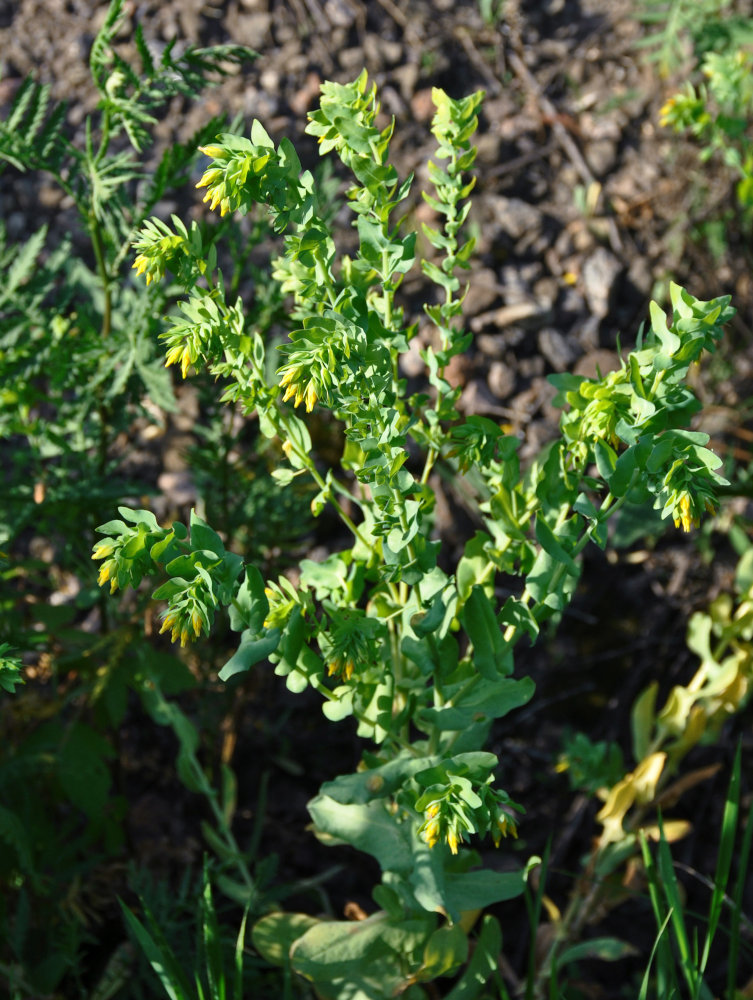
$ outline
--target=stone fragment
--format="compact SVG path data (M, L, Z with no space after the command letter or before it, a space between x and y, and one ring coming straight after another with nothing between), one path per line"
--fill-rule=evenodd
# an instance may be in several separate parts
M605 317L609 310L609 302L613 287L619 274L623 271L623 264L608 250L604 247L599 247L586 259L581 272L581 276L585 296L592 314L601 318Z
M487 379L487 383L490 390L497 399L506 400L513 393L515 386L515 374L511 367L503 361L495 360L490 364Z
M553 369L558 372L569 370L578 356L580 351L570 338L566 337L556 329L547 328L540 331L538 335L538 344L540 352Z

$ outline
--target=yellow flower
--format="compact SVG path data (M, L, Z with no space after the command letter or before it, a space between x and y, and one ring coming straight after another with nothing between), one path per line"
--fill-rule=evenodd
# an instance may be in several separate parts
M180 633L180 625L178 619L179 616L177 611L168 611L164 618L162 626L160 630L160 635L168 630L171 630L171 641L175 643Z
M503 811L497 816L496 829L492 829L492 837L496 847L499 847L502 837L511 836L516 839L518 835L516 825L514 819L507 813Z
M438 819L435 819L426 826L423 832L423 837L429 848L433 848L438 841L439 835L439 823Z
M693 515L690 497L686 492L680 499L679 504L680 515L674 517L674 524L676 528L682 526L684 531L689 532L692 526L698 527L700 523L700 518Z
M215 144L210 144L208 145L198 147L199 151L212 158L218 158L223 155L225 151L223 147Z
M139 254L135 259L132 268L137 270L137 275L142 275L148 266L149 262L145 255ZM150 282L152 277L151 273L147 273L146 280L147 286Z
M316 402L317 398L316 388L314 382L310 381L305 393L305 403L307 412L311 412Z
M328 676L340 673L345 680L350 680L353 674L354 668L354 664L352 658L345 659L342 655L335 658L328 666Z
M100 568L98 578L98 585L101 586L109 580L110 584L110 594L114 593L118 588L117 572L117 562L113 559L108 559Z
M666 127L669 123L669 117L676 103L676 99L671 96L665 103L660 110L659 115L659 122L661 127Z
M189 347L181 344L173 346L167 353L166 357L165 366L169 366L180 360L182 377L185 379L189 368L193 361L192 354Z
M451 828L447 833L446 838L452 854L455 855L458 853L458 838L455 832Z
M112 554L115 549L115 543L110 539L101 541L97 544L92 556L95 560L104 558Z
M191 615L191 621L194 631L196 637L200 636L202 628L202 620L201 616L197 610L194 610Z

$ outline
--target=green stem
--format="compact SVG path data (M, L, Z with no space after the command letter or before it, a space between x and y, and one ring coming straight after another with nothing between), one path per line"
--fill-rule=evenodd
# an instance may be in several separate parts
M89 217L89 226L97 268L102 286L104 299L103 314L101 329L101 335L103 339L107 338L111 331L112 298L111 291L112 281L107 269L106 256L100 223L91 211Z

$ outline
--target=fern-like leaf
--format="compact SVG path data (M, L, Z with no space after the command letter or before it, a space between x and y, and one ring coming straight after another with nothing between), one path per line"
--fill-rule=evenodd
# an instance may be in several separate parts
M67 106L64 102L50 107L50 85L40 85L28 77L19 88L6 120L0 123L0 160L10 164L20 171L42 169L58 174L65 158L73 149L64 133L64 128ZM0 161L0 170L4 167Z
M13 298L19 287L29 279L36 270L37 260L45 242L48 227L43 226L33 234L23 246L13 248L13 254L7 262L7 270L3 265L4 280L0 289L0 308L5 303ZM4 266L6 261L1 261Z
M91 75L100 92L105 92L107 79L111 73L113 40L118 31L123 18L123 0L111 0L105 20L92 45L89 60Z

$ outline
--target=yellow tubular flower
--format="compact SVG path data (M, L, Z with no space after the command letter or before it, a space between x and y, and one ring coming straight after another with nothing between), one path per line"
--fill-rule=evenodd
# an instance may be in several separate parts
M455 832L451 828L447 833L446 837L447 843L449 846L452 854L455 855L458 853L458 838Z
M174 630L177 626L177 613L173 611L170 611L165 615L159 635L170 629ZM175 636L173 634L173 642Z
M181 357L183 352L183 345L179 344L174 346L167 352L165 364L166 367L171 365L178 361Z
M689 532L692 526L698 527L700 523L700 519L693 516L692 511L690 497L686 492L680 499L679 505L680 515L674 517L674 524L676 528L681 526L685 532Z
M95 560L104 558L112 554L115 549L115 545L113 541L108 539L97 543L96 547L91 558Z
M496 829L492 829L492 836L496 847L499 847L502 837L506 837L509 835L516 839L518 835L515 822L509 814L503 812L497 817Z
M429 848L433 848L439 840L439 823L437 819L435 819L424 829L424 838Z
M148 266L148 260L142 253L136 257L131 269L136 269L138 276L142 275ZM149 283L150 275L147 275L147 284Z
M202 619L198 611L194 610L191 615L191 621L196 638L200 636L202 628Z
M669 122L669 116L676 103L675 97L670 97L665 103L660 110L659 115L659 122L661 127L666 127Z
M305 403L307 412L311 412L317 400L316 388L312 380L308 384L305 394Z

